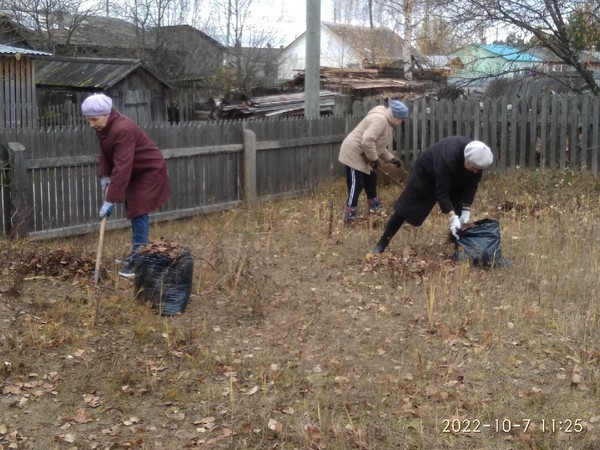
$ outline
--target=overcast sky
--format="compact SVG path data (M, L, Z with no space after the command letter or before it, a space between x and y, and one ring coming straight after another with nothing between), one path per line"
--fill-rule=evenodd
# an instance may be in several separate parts
M306 0L254 0L252 7L252 26L263 27L267 27L268 25L277 30L277 34L282 37L283 42L280 44L286 46L306 30ZM321 0L321 21L332 21L333 14L331 0Z
M268 18L274 21L293 22L299 22L304 23L306 19L306 0L253 0L253 15L259 18L261 17ZM332 5L331 0L321 0L321 19L327 21L332 19Z

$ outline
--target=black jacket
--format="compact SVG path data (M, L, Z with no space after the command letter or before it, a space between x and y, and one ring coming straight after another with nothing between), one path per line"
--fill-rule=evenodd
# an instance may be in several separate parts
M448 213L454 209L459 213L463 205L471 205L473 201L483 172L474 173L464 169L464 148L472 140L462 136L452 136L443 139L432 145L417 157L408 184L394 205L395 211L409 223L415 226L420 226L430 213L437 201L443 213Z

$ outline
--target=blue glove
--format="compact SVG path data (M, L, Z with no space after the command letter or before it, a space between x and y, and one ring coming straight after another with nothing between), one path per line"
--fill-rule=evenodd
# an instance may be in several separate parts
M111 178L108 176L104 176L100 179L102 190L105 191L107 187L107 186L111 184Z
M110 216L111 213L114 205L113 203L105 201L102 206L99 212L99 219L101 220L106 217Z
M461 228L460 218L456 215L454 215L449 218L450 228L450 230L453 236L458 240L459 238L457 231L457 230Z

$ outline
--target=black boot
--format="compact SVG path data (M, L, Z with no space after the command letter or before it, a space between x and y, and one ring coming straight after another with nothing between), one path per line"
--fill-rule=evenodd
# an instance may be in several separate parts
M371 253L374 254L382 254L385 250L385 248L387 247L380 242L372 249Z

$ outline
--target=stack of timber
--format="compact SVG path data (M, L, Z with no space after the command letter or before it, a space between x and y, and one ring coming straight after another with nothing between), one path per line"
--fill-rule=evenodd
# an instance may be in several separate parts
M279 117L304 116L304 100L305 96L304 92L294 93L257 97L239 104L221 104L220 113L220 118L227 119L259 118L266 117ZM335 103L335 93L330 91L320 91L320 115L326 115L333 114Z
M321 87L330 90L355 98L378 97L410 97L437 91L440 86L430 80L419 79L407 80L402 78L382 77L385 72L371 68L365 69L353 68L334 68L322 67L320 74ZM294 79L287 83L288 86L304 86L304 72L299 70ZM392 73L398 75L397 71ZM392 74L390 71L386 72Z

